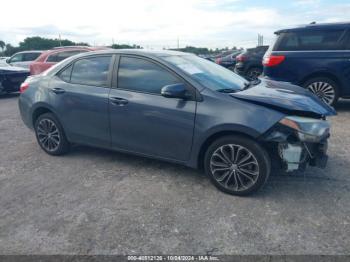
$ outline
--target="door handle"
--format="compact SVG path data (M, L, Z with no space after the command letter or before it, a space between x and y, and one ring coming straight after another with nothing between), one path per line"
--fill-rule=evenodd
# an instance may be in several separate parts
M65 93L65 90L61 88L53 88L50 90L56 94L60 94Z
M118 97L111 97L109 98L112 104L122 106L128 104L128 100Z

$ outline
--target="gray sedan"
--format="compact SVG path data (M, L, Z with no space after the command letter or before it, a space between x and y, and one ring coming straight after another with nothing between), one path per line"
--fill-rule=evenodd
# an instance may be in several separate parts
M32 77L22 84L19 105L22 118L25 124L34 130L40 147L50 155L59 155L67 153L73 143L95 146L169 161L204 170L218 188L224 192L236 195L246 195L259 189L267 180L271 171L271 161L288 171L303 169L308 165L324 167L327 159L326 153L330 127L325 117L336 114L334 110L305 89L285 83L270 81L263 79L249 82L228 70L211 62L193 55L179 52L163 51L125 50L108 50L78 55L67 59L38 76Z

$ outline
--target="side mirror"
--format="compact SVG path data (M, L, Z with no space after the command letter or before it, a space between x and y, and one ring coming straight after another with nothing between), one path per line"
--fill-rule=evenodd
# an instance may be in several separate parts
M7 61L5 62L9 64L11 60L12 59L8 58L4 61Z
M187 91L186 87L183 83L179 83L179 84L168 85L163 87L161 90L161 95L168 98L175 98L188 99L190 96Z

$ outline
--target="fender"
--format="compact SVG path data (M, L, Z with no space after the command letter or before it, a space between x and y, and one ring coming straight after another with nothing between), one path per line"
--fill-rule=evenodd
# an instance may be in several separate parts
M197 168L198 164L203 152L200 152L204 149L203 146L205 147L209 145L211 141L211 138L215 138L226 135L233 134L238 134L243 135L249 137L253 139L258 139L261 135L267 131L261 132L250 127L245 126L237 124L228 123L226 124L222 124L209 129L204 133L199 136L195 136L193 139L193 145L190 158L186 165L193 168Z
M52 112L59 120L62 125L62 122L59 115L53 107L49 104L45 102L36 102L32 107L30 111L30 122L34 125L33 121L33 117L35 113L38 109L46 109Z

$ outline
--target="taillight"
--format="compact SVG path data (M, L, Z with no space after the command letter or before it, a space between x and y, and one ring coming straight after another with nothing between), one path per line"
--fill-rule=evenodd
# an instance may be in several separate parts
M23 82L20 87L20 91L19 89L20 93L24 93L29 87L29 83L27 82Z
M217 58L215 61L215 63L220 64L221 62L221 58Z
M244 62L246 60L246 56L245 56L242 54L241 54L237 56L236 59L237 62Z
M285 56L283 55L266 55L265 57L264 55L263 61L263 65L269 67L276 66L283 62L285 60Z

